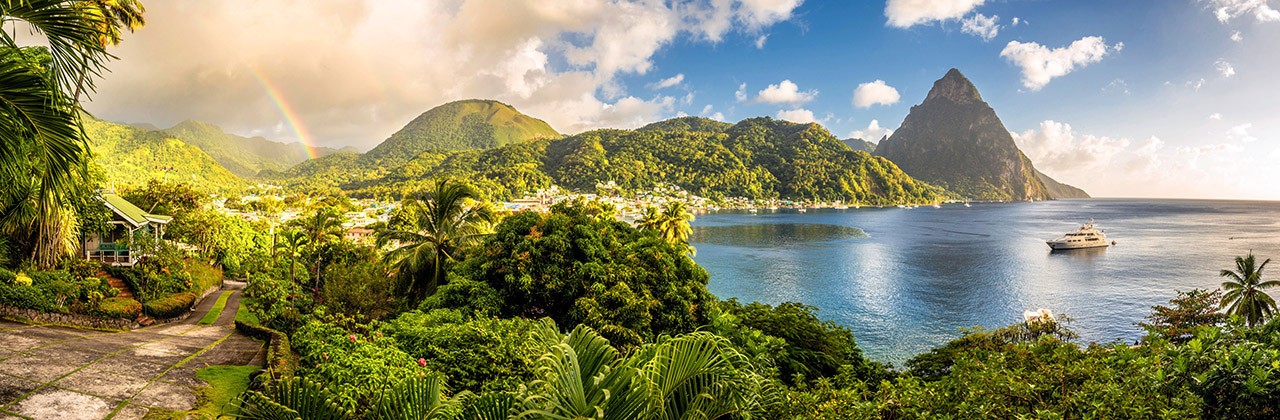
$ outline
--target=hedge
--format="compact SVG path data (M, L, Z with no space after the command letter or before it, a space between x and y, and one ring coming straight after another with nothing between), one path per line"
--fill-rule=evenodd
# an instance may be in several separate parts
M265 367L270 379L275 380L292 377L297 368L288 336L281 332L267 327L251 324L236 320L235 325L237 329L248 336L266 341L268 346L267 350Z
M16 307L38 310L44 312L53 312L59 309L56 298L49 288L41 287L18 285L0 284L0 303Z
M194 303L197 297L196 293L181 293L162 298L148 301L143 305L143 312L152 317L159 319L173 318L181 315L189 310Z
M134 299L125 297L113 297L101 300L96 311L96 315L111 318L119 318L128 319L135 318L143 311L143 305Z

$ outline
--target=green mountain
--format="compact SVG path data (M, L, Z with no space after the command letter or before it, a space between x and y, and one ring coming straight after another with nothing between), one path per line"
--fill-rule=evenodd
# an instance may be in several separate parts
M1011 136L994 111L981 97L975 86L956 69L951 69L944 77L936 81L923 102L915 106L892 136L879 143L875 154L888 158L913 177L945 188L967 198L978 200L1041 200L1055 197L1027 157L1018 149Z
M637 129L637 131L696 131L717 133L721 133L733 126L732 124L701 117L688 116L669 119L652 123Z
M854 150L864 151L873 154L878 144L858 138L852 138L840 140ZM880 141L884 141L883 137Z
M523 114L507 104L490 100L462 100L441 105L422 114L366 154L363 158L385 164L398 165L421 153L433 150L451 150L484 149L519 143L538 138L557 138L561 135L543 121Z
M90 149L93 155L91 166L94 171L101 171L107 187L115 188L144 185L151 179L190 183L198 189L206 191L218 191L238 188L244 185L244 181L229 171L203 151L165 132L146 130L126 125L98 120L86 115L83 119Z
M611 181L626 189L648 188L662 184L674 184L701 196L835 200L868 204L929 203L945 199L946 192L913 179L888 160L850 149L818 124L793 124L765 117L745 120L733 125L710 124L702 120L679 119L660 122L640 130L597 130L557 139L543 139L482 150L436 150L422 153L378 179L368 167L347 182L333 177L343 172L319 170L311 166L325 164L326 159L311 161L289 171L294 183L327 182L323 187L338 186L364 196L394 196L426 187L428 178L438 176L460 177L479 185L493 197L508 198L555 184L577 190L592 191L598 182ZM699 131L682 130L686 127L699 127Z
M247 178L255 177L262 170L282 171L309 159L306 147L300 143L282 143L271 141L261 137L248 138L227 133L214 124L193 120L186 120L164 131L171 135L199 148L236 175ZM334 148L318 147L313 149L321 156L338 152Z

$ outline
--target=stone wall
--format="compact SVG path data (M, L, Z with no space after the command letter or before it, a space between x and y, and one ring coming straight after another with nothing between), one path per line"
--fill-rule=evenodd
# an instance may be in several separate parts
M0 304L0 318L13 319L26 322L103 330L126 330L136 326L136 321L132 319L104 318L78 314L69 314L53 312L43 312L31 309L14 307Z

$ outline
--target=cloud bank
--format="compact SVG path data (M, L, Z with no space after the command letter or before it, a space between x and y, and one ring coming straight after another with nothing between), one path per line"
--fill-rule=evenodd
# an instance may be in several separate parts
M654 70L653 55L672 42L717 43L736 33L753 39L775 24L789 19L801 0L633 1L583 0L563 3L534 0L466 0L431 2L407 0L319 1L297 0L226 0L214 2L156 2L148 5L148 24L113 51L119 58L87 109L110 120L171 124L189 118L211 121L238 133L289 139L310 131L318 144L371 147L423 111L447 101L469 98L492 98L512 104L524 112L543 118L559 131L571 133L596 127L637 125L669 113L675 99L662 95L642 97L627 93L617 79L623 75L645 75ZM285 113L291 113L302 129L289 129Z

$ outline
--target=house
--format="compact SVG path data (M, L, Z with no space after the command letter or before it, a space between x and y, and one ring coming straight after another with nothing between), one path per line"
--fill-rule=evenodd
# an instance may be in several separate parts
M144 234L152 235L158 240L162 240L164 235L164 226L173 219L169 216L152 214L145 211L121 197L111 192L100 192L96 198L112 212L112 217L108 223L107 231L99 233L87 233L84 245L86 259L116 266L134 266L144 254L130 245L136 236Z
M356 227L347 230L344 235L345 239L354 243L363 244L371 244L373 241L374 230L362 227Z

